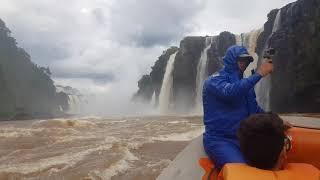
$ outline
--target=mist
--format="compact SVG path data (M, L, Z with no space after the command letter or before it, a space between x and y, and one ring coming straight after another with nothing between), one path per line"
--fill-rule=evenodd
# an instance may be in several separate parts
M172 45L179 46L179 42L185 35L215 35L224 30L237 33L244 32L249 32L252 28L261 27L266 19L266 13L273 8L279 7L293 0L271 1L262 1L258 3L254 1L243 1L237 6L231 5L235 2L226 2L202 0L152 1L147 0L137 1L128 0L124 1L78 0L73 0L65 2L59 2L48 0L40 1L32 0L27 2L16 0L3 0L0 9L0 16L12 31L12 35L17 39L18 45L26 50L31 56L32 61L41 66L49 67L52 73L52 78L56 84L73 87L79 90L86 97L88 102L83 111L82 115L93 115L146 114L155 112L149 104L131 104L131 96L137 91L137 83L141 75L149 73L153 64L165 49ZM259 6L259 10L241 11L241 9L249 7L252 3ZM237 16L231 15L237 12Z

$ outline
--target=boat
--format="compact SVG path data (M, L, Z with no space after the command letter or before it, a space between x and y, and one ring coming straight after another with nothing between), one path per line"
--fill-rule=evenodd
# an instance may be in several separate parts
M303 115L281 115L282 119L291 123L294 127L289 130L288 134L292 139L292 148L288 154L288 163L304 163L309 164L316 168L320 169L320 116L311 116L307 117ZM180 152L167 168L165 168L157 178L157 180L194 180L207 179L208 171L205 171L203 167L199 164L199 160L209 159L204 151L202 141L202 135L191 141L191 142L185 149ZM230 166L224 167L226 173L219 173L223 180L233 180L235 179L239 180L239 173L246 174L244 172L260 174L259 180L269 179L271 178L264 178L263 173L267 174L270 173L274 176L274 171L267 172L266 170L260 170L258 169L254 170L241 167L246 165L235 164ZM305 180L311 174L304 171L294 177L301 180L300 175ZM238 178L233 178L230 176L235 176ZM245 179L251 179L243 177Z

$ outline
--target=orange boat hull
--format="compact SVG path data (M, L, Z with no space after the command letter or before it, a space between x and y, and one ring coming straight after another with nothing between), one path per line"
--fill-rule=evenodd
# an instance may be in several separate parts
M306 163L311 164L320 169L320 130L315 129L299 128L291 128L288 132L288 133L292 138L292 149L289 151L288 156L288 162L297 163Z

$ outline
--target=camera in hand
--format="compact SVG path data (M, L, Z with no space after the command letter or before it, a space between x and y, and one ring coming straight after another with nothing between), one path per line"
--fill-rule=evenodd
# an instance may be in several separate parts
M274 48L269 48L265 50L264 53L263 58L272 59L272 58L275 54L276 52Z

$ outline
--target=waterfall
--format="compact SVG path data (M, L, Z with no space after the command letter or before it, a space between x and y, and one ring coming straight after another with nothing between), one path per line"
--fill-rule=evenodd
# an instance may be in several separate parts
M247 33L243 33L240 35L236 35L236 44L241 46L245 46L247 49L249 53L254 59L255 60L251 63L249 65L245 71L244 73L244 77L248 77L252 74L252 70L256 70L258 62L259 57L255 51L257 43L258 38L261 33L263 31L262 27L261 29L250 31L252 32Z
M244 77L248 77L252 74L252 70L256 70L258 62L259 57L255 51L257 43L258 38L261 33L264 30L262 29L257 29L259 30L254 30L248 33L246 33L242 34L242 43L247 49L249 53L254 59L255 60L251 63L249 65L247 68L244 73Z
M214 37L206 37L205 42L205 47L203 51L201 52L201 56L198 63L197 67L196 84L196 111L201 112L202 112L202 93L203 85L204 81L207 76L207 62L208 60L207 51L210 49L213 38Z
M60 104L59 109L62 113L63 111L63 109L61 105Z
M155 107L156 99L155 100L156 96L155 98L155 92L154 90L150 103L151 107Z
M81 103L80 105L81 101L77 95L68 95L69 99L68 103L69 105L69 110L68 112L72 114L77 114L81 112L81 107L80 109Z
M76 89L69 86L66 86L56 85L56 92L58 93L62 92L66 94L68 97L68 104L69 108L67 111L67 113L74 114L78 114L82 113L83 109L84 106L83 106L86 101L85 97L82 95L81 95L80 91ZM61 105L59 108L60 110L65 112L66 111Z
M235 35L236 41L236 45L241 46L242 46L242 39L241 35Z
M169 59L166 66L166 70L164 75L160 92L159 99L159 108L161 113L165 113L169 112L170 106L170 100L172 96L173 77L172 73L173 73L175 57L176 57L177 51L176 53L172 54Z
M279 11L277 13L274 23L272 31L272 33L276 32L279 28L281 21L281 9L279 9ZM270 38L272 35L272 34L268 37Z
M69 101L68 100L69 107L69 111L68 112L70 113L74 113L76 109L76 103L73 97L73 95L68 95Z
M269 111L271 110L270 103L270 98L271 80L271 75L268 75L260 80L256 87L257 96L257 100L259 104L265 111ZM272 32L267 39L265 44L264 46L264 50L268 48L270 44L269 45L269 41L273 34L274 33L279 29L281 21L281 8L277 13L276 17L274 21Z

